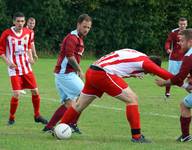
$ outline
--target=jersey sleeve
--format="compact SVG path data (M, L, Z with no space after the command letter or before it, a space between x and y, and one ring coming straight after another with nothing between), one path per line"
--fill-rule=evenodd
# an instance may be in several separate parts
M32 29L31 36L31 43L34 43L35 39L35 35L33 30Z
M183 62L180 69L179 73L176 75L171 79L171 83L178 86L182 86L183 84L183 82L190 72L192 67L192 56L185 56L183 60Z
M148 58L145 62L144 60L143 67L144 71L149 72L147 73L151 73L160 77L166 80L167 80L173 77L173 74L172 74L164 69L160 67L153 62L149 59Z
M73 36L69 36L66 40L65 42L65 46L62 46L62 48L64 48L66 53L66 57L69 57L74 56L74 53L78 43L77 42L74 38Z
M7 53L6 52L6 40L7 36L6 31L4 31L1 36L0 39L0 55Z
M166 50L171 49L171 44L173 40L173 33L171 32L168 36L168 37L165 43L165 50L168 51Z
M31 50L32 37L32 33L31 30L29 35L31 36L29 36L28 45L28 50Z

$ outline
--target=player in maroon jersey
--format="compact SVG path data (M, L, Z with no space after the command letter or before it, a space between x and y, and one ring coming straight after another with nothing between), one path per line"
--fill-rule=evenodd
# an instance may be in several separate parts
M55 74L55 81L56 87L60 96L61 101L62 105L57 109L48 123L43 130L44 131L51 131L56 124L61 118L69 106L76 101L76 100L80 94L80 93L83 88L84 84L82 80L84 78L84 74L82 70L80 65L80 61L84 51L84 45L83 38L87 35L91 28L92 22L92 21L91 17L86 14L81 14L83 15L80 15L77 21L77 29L68 34L64 39L61 46L61 50L58 57L54 72ZM80 133L81 133L78 127L77 126L77 120L78 119L74 118L73 122L70 123L70 127L72 128L73 132Z
M174 29L169 35L166 41L165 46L166 51L169 55L169 60L168 71L175 75L176 74L178 73L181 66L182 61L184 54L181 49L181 47L179 43L179 32L180 32L185 29L186 29L187 25L187 19L185 18L180 18L178 22L178 24L179 28ZM168 98L170 95L170 86L166 86L165 96Z
M32 96L32 100L34 111L34 118L35 122L40 122L46 125L47 121L47 120L43 118L40 114L40 98L36 82L35 77L32 71L31 64L35 63L34 62L31 52L31 30L27 28L24 27L25 21L25 17L23 13L19 12L18 12L14 14L13 19L13 23L15 26L5 30L2 34L0 38L0 56L6 63L8 67L8 72L10 77L13 93L13 95L10 102L10 113L8 123L8 125L13 125L15 122L15 114L19 103L20 91L24 89L28 89L31 90Z
M192 99L192 85L191 81L184 83L184 80L188 78L189 74L191 77L192 73L192 29L187 29L180 32L180 39L181 49L185 55L184 56L181 67L179 71L174 77L169 80L164 81L164 80L157 79L156 81L157 85L162 86L172 85L176 85L180 87L183 86L189 93L183 100L180 104L180 109L181 113L180 118L180 122L182 135L176 140L182 142L192 141L192 137L190 134L190 127L191 117Z

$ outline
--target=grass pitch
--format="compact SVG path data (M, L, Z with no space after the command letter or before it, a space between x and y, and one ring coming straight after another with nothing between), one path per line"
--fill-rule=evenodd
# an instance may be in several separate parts
M9 103L11 95L11 90L8 76L6 66L1 60L0 62L0 150L29 150L33 149L38 150L84 150L122 150L126 149L137 150L162 150L187 150L191 149L191 143L178 143L174 140L180 135L179 114L179 104L182 99L187 93L182 89L176 87L172 88L171 98L165 102L164 97L164 88L160 88L155 85L154 82L155 77L147 75L143 80L137 79L126 79L132 89L136 92L139 97L139 102L141 118L142 132L148 139L152 140L152 144L135 144L130 142L131 135L130 134L130 129L125 116L125 105L117 100L106 95L105 95L100 99L98 99L85 110L79 120L79 126L83 134L81 135L73 134L71 139L67 140L58 140L48 134L46 134L41 131L44 126L40 124L35 123L33 119L33 112L30 93L28 90L26 95L21 96L20 100L20 104L16 114L16 124L12 126L6 126L9 113ZM50 118L52 114L59 105L59 97L55 88L53 69L57 59L39 59L37 63L33 66L40 92L41 98L41 112L43 116ZM81 64L85 70L94 60L83 60ZM166 67L168 63L164 63L164 67Z

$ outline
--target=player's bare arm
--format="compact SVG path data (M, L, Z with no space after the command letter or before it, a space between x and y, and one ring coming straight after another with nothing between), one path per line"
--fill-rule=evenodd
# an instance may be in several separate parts
M35 42L31 43L31 48L34 59L36 62L38 60L38 56L36 52L35 43L33 43Z
M77 62L74 56L70 56L72 57L67 57L69 63L77 72L81 79L84 79L84 74L80 66Z
M16 64L11 62L5 55L6 54L4 54L0 55L0 56L9 67L10 69L18 67L16 65Z
M27 51L27 56L28 54L30 64L34 64L34 60L32 54L31 49Z

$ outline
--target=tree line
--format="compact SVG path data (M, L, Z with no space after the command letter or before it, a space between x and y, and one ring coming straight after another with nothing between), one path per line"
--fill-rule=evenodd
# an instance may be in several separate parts
M88 55L96 56L100 56L109 52L122 48L132 48L148 54L152 54L165 55L164 44L168 34L171 30L178 27L177 23L180 17L185 17L188 19L190 27L191 21L192 0L169 0L171 1L163 0L90 0L32 0L28 1L24 0L0 0L0 32L12 25L12 15L14 12L21 11L27 16L25 18L32 17L36 18L37 24L35 30L36 36L35 41L38 52L47 55L57 54L60 49L60 44L64 36L72 30L76 28L76 21L79 15L83 13L89 14L93 19L93 25L91 31L85 39L87 57Z

